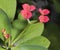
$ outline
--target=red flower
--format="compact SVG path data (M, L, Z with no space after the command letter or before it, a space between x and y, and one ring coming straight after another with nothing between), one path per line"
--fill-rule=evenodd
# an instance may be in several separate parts
M10 36L10 34L4 34L4 36L7 40Z
M5 34L6 32L6 30L4 29L2 29L2 33Z
M30 6L29 4L23 4L22 6L24 10L31 11L33 11L37 8L33 5Z
M45 23L49 21L49 20L48 16L41 15L40 17L39 15L39 20L42 24L43 21Z
M5 29L2 29L3 36L7 39L10 37L10 34L7 34Z
M30 11L33 11L37 8L33 5L30 6Z
M30 6L29 4L24 4L22 5L23 9L24 10L20 10L22 11L20 12L22 16L26 19L28 19L32 17L32 15L31 11L35 10L37 8L33 5Z
M30 11L30 5L28 4L23 4L22 6L24 10Z
M51 12L47 9L42 9L44 10L40 9L39 8L39 13L40 11L41 15L47 15Z
M21 10L21 15L26 19L28 19L32 17L32 13L29 11L25 10Z

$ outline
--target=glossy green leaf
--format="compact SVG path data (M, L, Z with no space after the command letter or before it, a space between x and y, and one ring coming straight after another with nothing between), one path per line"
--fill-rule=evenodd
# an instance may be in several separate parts
M42 23L37 23L29 25L28 26L26 30L22 35L21 39L21 43L27 41L27 40L31 40L33 38L37 37L41 35L44 29L44 24Z
M20 31L25 28L26 24L27 23L23 23L23 22L19 20L15 20L13 23L13 27L20 30Z
M13 47L12 50L49 50L45 48L45 47L33 45L24 45L17 47Z
M16 36L18 36L21 31L26 27L26 23L23 22L18 19L14 21L13 22L12 24L14 28L12 28L12 34L16 35L15 36L12 36L12 40L13 39L15 39L13 37L14 37L18 38Z
M37 46L29 45L24 45L26 46L21 46L21 50L49 50L41 46Z
M11 32L11 23L6 13L1 9L0 10L0 34L2 34L2 31L1 33L2 29L5 29L8 34L12 33Z
M31 24L26 27L26 30L25 28L21 34L20 32L20 34L15 40L12 44L16 42L19 38L21 40L18 40L22 43L32 39L33 38L37 37L41 35L44 29L44 24L42 23L33 23L35 24Z
M42 47L48 48L50 44L50 41L46 38L42 36L40 36L35 38L34 38L24 43L21 44L26 45L35 45L44 46Z
M11 30L12 42L14 40L19 32L19 30L15 28L12 28Z
M0 0L0 8L4 10L7 14L10 19L13 20L14 16L15 16L16 6L16 0Z
M19 14L18 17L19 20L23 22L26 20L21 16L23 15Z

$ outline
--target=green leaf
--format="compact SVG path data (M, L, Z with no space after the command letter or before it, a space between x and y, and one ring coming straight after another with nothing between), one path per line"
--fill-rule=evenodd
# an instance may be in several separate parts
M41 35L44 29L44 24L42 23L37 23L33 24L27 26L29 27L27 27L25 32L20 36L22 36L21 39L21 43L26 42L24 41L31 40L33 38L37 37Z
M21 21L17 19L17 20L14 21L12 25L13 25L13 27L21 31L21 30L25 28L26 24L27 23L24 23Z
M41 46L37 46L29 45L24 45L26 46L21 46L21 50L49 50Z
M11 37L13 38L11 39L15 39L13 37L18 36L21 31L26 27L26 23L22 21L21 21L18 19L14 21L13 22L12 24L14 28L12 28L12 34L16 35ZM18 37L16 37L16 38L17 38Z
M12 44L13 44L19 39L21 40L18 40L22 43L32 39L33 38L37 37L41 35L44 29L44 24L42 23L33 23L35 24L31 24L26 27L26 30L25 28L21 34L20 32L20 35L14 40Z
M19 30L15 28L12 28L11 30L12 42L14 40L19 32Z
M0 8L4 10L7 14L10 19L13 20L14 16L15 16L16 6L16 0L0 0Z
M17 47L13 47L12 50L49 50L41 46L31 45L24 45Z
M18 19L23 22L26 21L22 16L19 12Z
M10 22L8 17L6 13L1 9L0 10L0 38L2 34L2 29L5 29L8 34L12 33L11 32L11 22Z
M24 43L21 44L26 45L35 45L44 46L42 47L48 48L50 44L50 41L46 38L42 36L40 36L35 38L34 38Z

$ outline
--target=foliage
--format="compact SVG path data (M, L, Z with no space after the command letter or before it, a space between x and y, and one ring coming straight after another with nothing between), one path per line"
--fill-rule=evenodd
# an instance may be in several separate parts
M17 17L19 17L15 19L15 14L17 10L16 11L16 7L17 3L16 5L17 1L15 0L8 0L10 1L6 0L0 0L0 42L1 46L0 44L0 50L48 50L49 45L50 47L50 42L47 38L42 35L44 31L44 23L48 22L49 21L44 22L46 19L45 18L41 20L45 20L43 22L39 22L37 19L33 20L33 16L30 20L32 21L27 20L29 19L24 19L22 15L23 14L18 13ZM42 13L46 12L42 10L43 12ZM21 10L20 8L19 12ZM46 16L45 14L44 17Z

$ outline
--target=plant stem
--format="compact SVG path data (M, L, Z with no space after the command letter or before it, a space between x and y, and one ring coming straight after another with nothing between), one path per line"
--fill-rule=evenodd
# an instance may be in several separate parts
M11 38L9 36L8 43L8 48L12 47L11 46Z
M27 20L30 25L31 23L29 19L28 18Z

